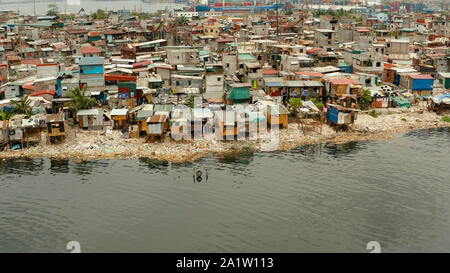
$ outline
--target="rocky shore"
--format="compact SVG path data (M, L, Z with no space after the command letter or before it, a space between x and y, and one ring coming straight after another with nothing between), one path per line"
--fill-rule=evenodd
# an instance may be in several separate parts
M277 137L280 141L274 150L285 150L308 144L325 143L343 143L355 141L376 140L386 140L393 139L398 135L409 131L429 128L450 127L450 123L442 121L442 116L426 111L423 107L415 106L408 109L388 109L376 110L379 117L374 117L368 113L360 113L351 130L337 132L327 124L323 125L322 134L315 132L304 134L296 123L290 123L288 128L280 130L278 136L268 134L265 138L252 141L248 140L243 141L224 141L194 140L177 142L170 138L166 138L163 142L145 143L142 138L124 139L119 131L82 131L69 126L66 135L66 140L60 144L48 144L44 141L39 145L19 150L5 150L0 153L0 159L26 158L41 157L59 159L91 160L109 158L145 158L178 162L194 161L200 158L208 156L222 156L243 151L259 151L264 150L262 145L269 143L271 138Z

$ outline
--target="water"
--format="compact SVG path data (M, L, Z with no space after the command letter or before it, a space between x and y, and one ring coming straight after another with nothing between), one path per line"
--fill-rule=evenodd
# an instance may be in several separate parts
M368 252L365 245L370 241L379 241L382 252L448 252L450 248L450 211L449 148L450 128L410 132L392 141L373 141L334 145L311 145L284 152L244 154L233 158L205 158L194 163L174 164L143 159L90 161L82 163L36 159L25 161L0 161L0 252L66 252L66 243L73 240L80 241L82 252ZM204 170L203 180L199 183L192 180L193 168ZM205 169L209 174L206 182Z
M34 7L33 0L4 0L0 5L0 10L8 10L19 11L20 14L29 15L33 15L35 9L37 15L45 15L48 10L48 5L51 3L56 3L60 12L69 12L74 13L79 12L82 7L88 14L97 10L100 9L111 11L123 10L123 9L140 11L145 12L156 12L157 10L172 9L176 9L184 7L184 4L160 2L156 1L148 4L138 0L124 0L104 1L80 0L82 5L72 5L69 3L75 3L75 0L58 1L40 0L36 0L36 4Z

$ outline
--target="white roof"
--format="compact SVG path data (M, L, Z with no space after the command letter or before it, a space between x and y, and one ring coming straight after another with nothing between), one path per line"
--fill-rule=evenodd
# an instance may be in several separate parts
M113 109L110 114L111 114L111 116L127 115L128 111L128 109Z

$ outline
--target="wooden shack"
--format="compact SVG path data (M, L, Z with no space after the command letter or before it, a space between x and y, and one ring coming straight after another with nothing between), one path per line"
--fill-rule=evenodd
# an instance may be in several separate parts
M13 117L9 122L8 131L8 138L9 144L11 147L17 144L20 144L23 148L24 135L24 131L22 127L22 119L13 119L18 117L17 116Z
M245 118L241 117L237 112L229 111L217 111L214 116L215 122L215 129L216 139L229 140L233 139L237 136L239 132L245 130Z
M147 134L148 128L147 119L153 115L154 114L153 109L153 105L151 104L145 104L147 105L143 105L136 113L135 118L134 116L135 121L139 124L139 131L140 135L143 134Z
M247 132L249 132L249 138L252 139L256 139L258 133L265 132L267 129L267 121L266 114L262 111L252 111L246 113L247 122L246 123Z
M168 116L164 115L153 115L153 116L147 119L148 127L146 142L153 142L157 139L155 138L158 137L162 140L164 134L168 128L168 124L167 119L168 121Z
M0 121L0 151L4 149L7 146L8 142L8 121Z
M280 104L278 105L267 105L266 113L267 121L270 126L279 125L280 125L285 128L289 127L288 126L288 118L289 112L285 106Z
M185 140L190 139L191 135L191 125L190 121L192 117L192 113L191 108L184 106L176 106L172 109L171 114L170 126L171 130L171 136L174 140L179 141L185 139Z
M358 112L360 112L360 110L352 108L346 108L339 105L332 104L328 104L327 107L328 107L327 112L327 118L329 122L337 126L346 126L348 127L352 125L355 121L357 117Z
M77 116L80 128L94 130L99 130L103 129L104 121L104 114L103 109L89 109L87 110L81 110L77 112Z
M112 118L113 122L113 128L119 130L123 129L128 128L129 124L128 109L124 108L122 109L113 109L110 114Z
M27 146L31 143L35 144L40 142L41 140L41 133L40 120L36 117L32 117L28 118L22 119L22 123L21 125L24 133L23 140L25 143L26 141Z
M60 114L54 114L48 115L46 116L47 134L47 142L50 143L54 143L63 141L65 137L64 115L62 111Z

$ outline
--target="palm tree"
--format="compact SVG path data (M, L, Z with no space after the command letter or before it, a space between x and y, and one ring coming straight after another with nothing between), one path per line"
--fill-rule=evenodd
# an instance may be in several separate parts
M187 17L183 16L179 17L177 17L176 20L178 24L178 25L182 26L187 24L189 21L189 19Z
M13 113L13 111L6 111L2 109L0 109L0 120L4 121L8 120L12 117Z
M31 115L31 110L32 110L30 106L31 102L28 98L28 96L23 96L19 101L11 100L11 102L13 105L14 113L19 114Z
M85 87L81 89L78 87L73 88L68 95L68 96L74 100L70 102L69 106L72 110L76 112L80 110L89 109L93 107L96 101L95 98L92 98L85 95L86 91L86 85Z

